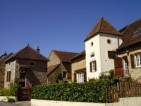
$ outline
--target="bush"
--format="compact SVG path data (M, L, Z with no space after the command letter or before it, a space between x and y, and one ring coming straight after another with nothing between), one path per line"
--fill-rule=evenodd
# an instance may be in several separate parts
M11 94L9 89L0 88L0 96L10 96Z
M86 102L105 102L106 98L106 89L110 82L109 80L95 80L90 82L84 83L79 83L81 84L76 83L68 84L70 83L62 84L56 84L44 85L40 85L33 87L32 98L35 99L53 100L68 101Z
M8 96L8 102L15 102L15 99L13 98L9 98Z
M17 91L20 87L20 85L11 83L10 86L10 90L11 96L16 96L17 92Z
M17 84L10 84L10 86L7 90L7 88L0 88L0 96L16 96L18 88L21 87Z

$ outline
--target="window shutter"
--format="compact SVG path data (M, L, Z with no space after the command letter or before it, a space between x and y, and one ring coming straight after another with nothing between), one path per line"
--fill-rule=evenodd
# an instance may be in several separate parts
M87 81L86 72L84 72L84 82L86 82Z
M135 68L134 55L130 55L131 63L131 68Z
M97 66L96 61L94 61L95 67L95 71L97 71Z
M90 62L90 72L92 72L92 62Z
M8 83L9 72L7 72L7 81Z
M9 83L11 79L11 71L9 71Z
M123 58L115 58L114 60L115 68L123 68L122 59Z
M76 82L76 73L74 73L74 82Z

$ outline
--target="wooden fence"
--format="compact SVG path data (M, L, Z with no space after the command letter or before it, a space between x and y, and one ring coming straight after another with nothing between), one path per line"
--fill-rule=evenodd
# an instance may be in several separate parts
M114 102L118 102L119 100L119 98L128 97L136 97L134 96L138 97L136 96L141 96L141 83L132 82L128 83L130 82L119 82L121 83L116 83L118 84L114 86L110 86L107 88L106 97L106 102L109 103Z

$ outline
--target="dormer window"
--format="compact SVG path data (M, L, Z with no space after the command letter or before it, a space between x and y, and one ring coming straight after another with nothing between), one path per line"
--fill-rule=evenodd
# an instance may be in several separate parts
M134 35L138 35L141 34L141 28L137 30L134 32Z

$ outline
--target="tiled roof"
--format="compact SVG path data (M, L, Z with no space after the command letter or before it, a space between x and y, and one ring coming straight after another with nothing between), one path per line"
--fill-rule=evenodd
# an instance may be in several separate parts
M115 35L121 35L119 31L117 30L108 22L102 17L101 19L100 17L100 19L97 24L96 24L92 30L85 39L84 41L87 41L88 40L98 33L103 33Z
M47 72L47 76L51 74L60 64L56 64L58 65L53 65L48 67Z
M28 45L29 46L27 46L24 48L20 50L15 54L6 60L6 61L10 60L14 58L26 59L37 60L47 61L47 58L42 55Z
M77 55L71 58L71 60L73 60L77 58L85 55L85 50L83 51Z
M69 62L71 58L79 54L80 53L71 52L61 51L53 50L53 51L58 57L62 62Z
M119 50L133 45L141 42L141 34L135 35L134 36L135 31L136 31L141 28L141 19L138 20L134 22L129 25L125 26L127 27L122 28L122 32L121 30L122 36L121 35L123 42L120 46L119 49Z

